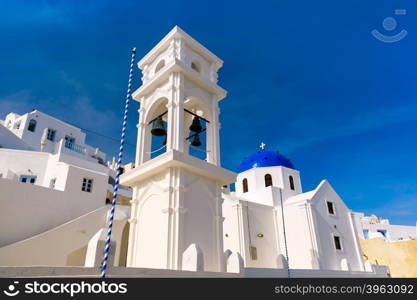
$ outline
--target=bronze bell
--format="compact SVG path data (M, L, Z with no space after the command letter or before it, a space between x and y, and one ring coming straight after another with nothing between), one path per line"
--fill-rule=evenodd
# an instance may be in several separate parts
M196 116L194 116L191 126L190 125L189 129L194 132L199 133L202 131L202 127L200 122L200 118Z
M164 126L163 122L162 117L158 117L155 121L153 129L151 130L151 134L155 136L165 136L167 134L165 129Z
M199 136L198 132L197 134L195 134L192 142L191 145L195 147L198 147L202 145L199 137Z

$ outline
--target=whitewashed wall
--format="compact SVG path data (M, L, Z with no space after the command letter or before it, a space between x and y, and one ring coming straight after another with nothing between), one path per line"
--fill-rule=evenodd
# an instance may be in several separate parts
M399 225L395 225L391 224L388 220L384 220L384 222L371 224L369 223L369 219L365 217L364 213L358 212L354 212L354 220L356 227L357 231L357 235L362 239L366 238L364 235L364 230L368 230L369 233L375 233L379 230L386 230L386 241L394 241L412 239L417 239L417 223L416 226Z
M40 150L40 143L43 132L45 128L56 129L55 142L63 138L67 135L75 138L75 143L83 145L85 142L85 134L78 128L70 125L57 119L50 116L39 111L34 111L21 116L16 120L22 122L18 131L14 130L15 134L21 138L27 144L32 146L34 150ZM37 123L36 127L35 132L27 131L30 119L35 119ZM48 145L52 143L51 141L47 141ZM6 118L6 124L9 119Z
M105 200L107 181L107 175L99 173L95 173L84 169L68 166L67 190L63 191L55 190L26 183L22 183L8 179L0 179L0 203L2 207L0 211L0 218L2 221L2 226L0 226L0 246L4 246L38 234L100 207L105 204ZM94 179L93 188L91 193L81 191L82 181L83 177Z
M273 187L277 187L282 189L282 194L284 199L302 192L301 182L299 172L296 170L280 166L276 167L270 167L254 168L238 174L236 185L236 195L240 197L248 199L252 202L268 205L274 205L273 195L270 187L265 187L265 181L264 176L269 173L272 177ZM248 181L248 192L243 194L243 186L242 182L245 177ZM290 189L289 176L293 177L295 190Z
M286 239L287 247L289 254L289 262L290 268L299 269L315 269L319 268L317 256L318 256L317 250L314 244L315 235L310 229L311 227L305 207L302 202L297 202L290 205L285 205L284 212L285 219Z
M220 186L202 176L198 176L181 168L170 168L151 178L141 181L134 188L134 201L132 209L133 225L130 231L128 257L128 266L135 267L181 269L182 264L182 253L193 243L197 244L202 250L204 257L204 269L212 271L219 270L222 251L221 221L219 217L221 211L219 195L215 195L217 189L220 193Z
M353 220L351 220L350 211L336 193L326 181L322 181L312 197L308 197L304 200L294 201L289 200L285 205L287 237L290 251L290 266L294 268L306 268L303 264L311 265L312 268L318 268L330 270L343 270L343 259L348 263L351 270L360 271L364 270L362 256ZM328 214L327 201L333 202L335 206L335 215ZM334 240L335 235L340 237L342 249L338 251L335 247Z
M110 169L103 165L99 164L95 161L89 161L69 154L61 153L54 155L49 153L34 151L28 151L9 149L0 149L0 172L6 177L4 174L14 174L9 176L6 178L17 180L20 175L30 175L37 176L35 184L41 186L48 187L51 179L56 177L57 181L55 188L60 190L64 190L66 186L71 183L66 181L68 167L72 165L93 173L101 173L106 174L110 173ZM107 186L107 181L105 186L98 182L96 186L104 190ZM80 186L77 182L76 187Z
M82 247L86 246L91 237L100 229L105 226L107 213L109 206L104 206L78 218L45 232L16 243L0 248L0 266L16 266L43 265L65 266L67 261L68 254Z
M20 139L8 129L2 125L0 123L0 148L8 148L25 150L29 150L30 148L29 146Z
M8 170L16 174L13 179L18 179L18 176L23 174L26 175L32 175L37 176L35 184L42 185L44 178L50 155L49 153L44 153L32 151L27 151L4 149L0 149L0 173L4 173Z
M134 268L114 267L108 269L106 277L115 277L156 278L221 278L225 277L230 278L242 278L246 277L253 278L284 278L288 277L288 271L285 269L270 269L246 268L240 273L210 272L199 272L141 268ZM0 267L0 277L6 278L21 277L91 277L99 277L100 275L96 268L72 267ZM373 266L373 270L369 272L355 272L322 270L310 270L306 269L290 270L291 278L384 278L388 277L386 266Z

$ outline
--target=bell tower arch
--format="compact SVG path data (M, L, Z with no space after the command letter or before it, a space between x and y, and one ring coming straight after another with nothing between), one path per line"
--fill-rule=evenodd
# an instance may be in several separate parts
M196 244L202 251L204 259L204 269L208 271L221 271L223 267L222 260L223 252L221 196L221 186L235 181L236 174L220 167L219 120L219 109L218 102L226 96L226 91L217 84L217 72L223 62L216 56L182 30L176 26L137 64L143 73L142 84L133 94L133 98L140 103L135 167L121 176L121 183L133 187L132 211L131 215L127 265L131 267L147 267L164 268L180 270L182 266L182 254L192 244ZM192 155L195 151L203 154L198 158ZM153 255L156 246L158 250L159 255Z
M173 149L183 153L189 153L188 144L193 142L195 137L190 138L189 128L197 115L207 125L203 133L198 134L197 138L201 138L204 133L206 145L203 150L207 153L206 161L220 167L220 156L219 133L220 126L218 102L226 96L226 91L217 85L217 71L222 66L223 62L182 30L176 26L170 33L147 54L138 64L143 73L142 81L143 85L133 93L133 98L140 102L137 147L135 165L139 166L150 159L152 140L151 133L153 125L161 123L157 116L161 117L166 127L166 151Z

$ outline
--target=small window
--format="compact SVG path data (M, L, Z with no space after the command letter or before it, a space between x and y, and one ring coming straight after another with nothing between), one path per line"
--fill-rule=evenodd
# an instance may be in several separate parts
M109 176L108 181L108 183L112 185L113 187L115 183L115 179L113 177Z
M65 147L71 149L73 149L75 144L75 138L71 137L66 135L64 139L65 139Z
M155 68L155 74L159 72L165 65L165 61L163 60L161 60L157 65Z
M18 122L14 124L16 125L14 125L15 129L19 130L21 125L21 121Z
M92 187L93 181L94 180L85 178L84 177L82 185L82 189L81 190L85 192L90 192L92 191Z
M250 254L251 260L257 260L258 257L257 252L257 248L253 246L250 246Z
M379 229L377 231L378 233L382 233L380 234L385 238L386 238L387 232L387 230Z
M248 181L245 177L242 182L243 189L243 193L247 193L248 191Z
M55 188L56 180L56 178L52 178L50 181L49 187L53 189Z
M294 181L292 176L289 176L290 189L293 190L295 190Z
M332 202L327 201L327 205L328 213L331 215L335 215L335 210L334 203Z
M55 136L56 132L55 130L51 129L48 128L47 134L47 138L49 141L53 141L55 140Z
M369 229L364 229L363 231L363 235L365 239L368 239L369 237Z
M28 131L35 132L37 123L36 120L32 119L29 121L28 130Z
M200 66L198 62L194 61L191 63L191 68L197 72L200 73Z
M119 175L124 174L125 170L123 167L119 167Z
M265 180L265 187L268 187L273 185L272 180L272 176L270 174L266 174L264 178Z
M335 249L338 250L342 250L342 248L341 241L339 236L334 236L334 241Z
M27 183L34 184L36 181L37 176L27 175L21 175L19 181L23 183Z

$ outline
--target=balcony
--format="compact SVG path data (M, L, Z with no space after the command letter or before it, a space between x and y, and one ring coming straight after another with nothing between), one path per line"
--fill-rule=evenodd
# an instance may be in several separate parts
M59 155L59 160L65 162L76 165L77 165L81 162L77 162L72 158L77 158L88 162L97 164L101 165L107 169L107 166L105 162L105 154L97 148L94 148L88 145L81 145L77 144L72 141L62 139L58 142L52 144L54 145L52 151L46 151ZM101 167L100 169L102 172L103 170ZM83 164L80 165L84 166Z
M66 148L81 154L85 155L86 153L86 147L73 143L75 142L65 141L64 145L65 147Z

